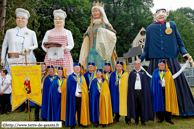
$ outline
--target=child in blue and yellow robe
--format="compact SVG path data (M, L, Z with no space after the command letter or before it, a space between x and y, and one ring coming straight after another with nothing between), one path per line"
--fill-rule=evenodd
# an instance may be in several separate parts
M91 100L89 104L90 106L90 121L93 122L95 127L96 127L100 124L102 124L104 128L107 124L108 124L113 122L112 109L110 93L109 87L107 82L104 77L102 69L97 69L96 73L99 72L101 72L103 76L101 79L101 82L99 82L97 78L94 79L91 84L90 94L90 98L89 99Z

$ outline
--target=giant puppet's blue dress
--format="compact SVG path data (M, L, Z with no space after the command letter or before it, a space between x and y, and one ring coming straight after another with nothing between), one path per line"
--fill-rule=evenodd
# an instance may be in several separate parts
M61 119L61 93L58 92L59 84L58 79L61 79L57 76L53 81L50 87L49 91L48 106L48 110L47 121L60 121ZM63 85L63 82L62 83Z
M99 28L103 28L103 25L101 24L95 24L97 25L93 25L93 43L94 47L90 47L88 58L88 62L92 62L96 64L97 68L101 68L104 69L104 63L106 63L106 60L103 60L96 50L96 42L97 32ZM113 66L112 56L111 59L109 62L110 62L113 69L115 68L113 68L114 64ZM109 30L109 28L106 24L105 27L105 28ZM90 38L90 33L88 30L88 35Z

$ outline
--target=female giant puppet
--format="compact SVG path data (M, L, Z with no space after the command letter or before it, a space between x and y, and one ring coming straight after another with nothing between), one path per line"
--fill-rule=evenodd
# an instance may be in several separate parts
M47 52L44 62L48 63L46 64L48 65L52 64L55 66L64 66L67 70L66 74L68 75L72 73L73 71L73 60L70 52L73 48L74 46L74 42L71 31L64 29L66 14L67 13L60 9L58 10L54 10L53 14L54 16L54 25L55 25L54 29L50 30L47 31L45 35L42 43L42 47L45 52ZM62 47L56 48L53 47L49 48L45 48L44 45L45 42L58 42L62 44Z
M91 23L86 32L84 35L84 39L80 53L79 61L86 69L87 67L87 62L92 62L96 64L97 68L104 68L104 63L110 62L114 69L115 62L116 56L115 43L116 45L116 36L115 34L116 32L111 25L108 20L103 7L105 6L103 4L98 2L94 2L92 6L92 12Z
M168 13L165 8L157 9L155 15L154 13L154 17L158 21L154 23L149 25L146 30L146 38L144 52L140 57L141 61L143 61L147 55L151 59L150 62L148 70L149 73L152 74L154 70L158 67L158 63L160 59L165 59L171 72L173 75L179 71L180 70L180 66L178 60L177 61L179 50L183 57L187 57L190 62L193 66L193 60L186 50L184 46L183 42L180 36L175 23L172 21L167 22L165 21L167 17L170 14ZM179 115L182 116L189 116L194 115L194 99L187 82L183 73L182 73L175 79L174 80L176 88L179 110Z

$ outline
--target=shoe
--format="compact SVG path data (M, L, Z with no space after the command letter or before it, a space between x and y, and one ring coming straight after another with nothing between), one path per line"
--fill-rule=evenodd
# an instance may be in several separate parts
M106 125L102 125L104 129L105 127L106 129Z
M71 129L75 129L75 127L71 127Z
M10 112L6 112L7 116Z
M165 121L167 122L173 125L174 125L174 121L173 123L170 119L169 121Z
M28 113L28 109L27 111L24 113Z
M40 121L37 119L33 120L36 121Z
M130 126L134 125L130 122L132 121L128 121L127 125L128 124Z
M47 121L47 119L45 118L41 119L44 121Z
M138 122L135 122L134 125L138 125Z
M19 113L24 111L25 110L21 110L19 111L17 112Z
M142 122L141 125L144 126L145 126L145 122Z
M114 124L120 121L114 120L113 123Z
M3 115L4 113L5 112L1 112L0 115Z
M162 120L158 120L158 123L162 123L164 121Z

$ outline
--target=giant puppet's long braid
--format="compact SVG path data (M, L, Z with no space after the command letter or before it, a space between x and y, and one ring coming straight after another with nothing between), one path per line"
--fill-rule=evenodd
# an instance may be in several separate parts
M90 46L93 47L94 47L93 42L93 25L94 25L93 21L93 17L91 16L90 31L89 29L90 35ZM103 27L104 29L105 27L105 22L104 21L102 12L100 10L101 14L101 19Z

